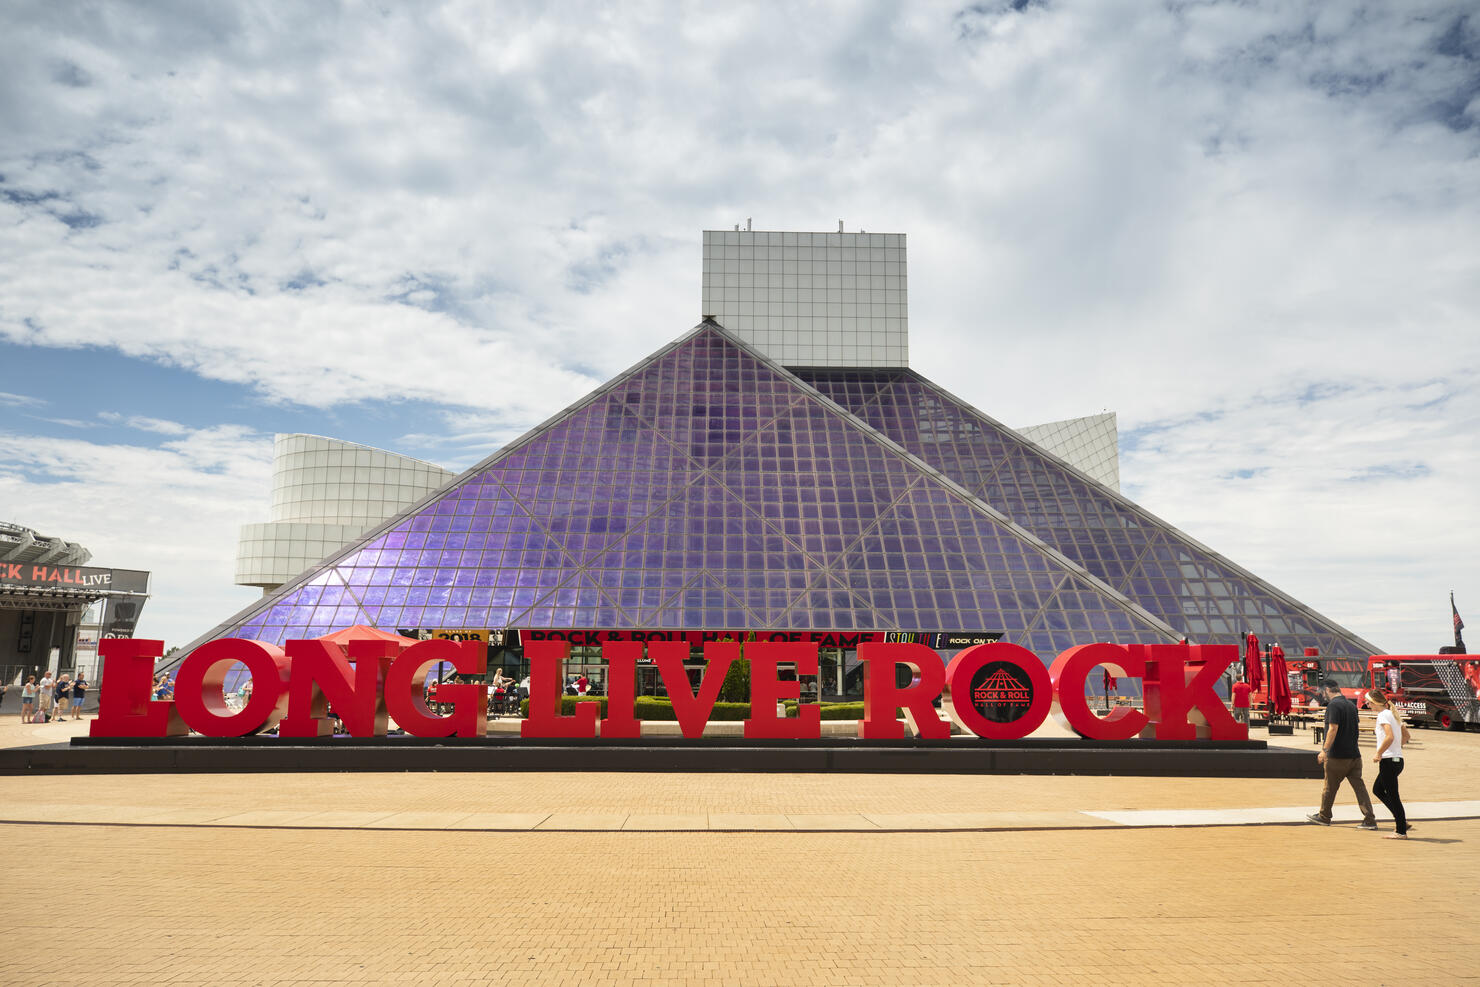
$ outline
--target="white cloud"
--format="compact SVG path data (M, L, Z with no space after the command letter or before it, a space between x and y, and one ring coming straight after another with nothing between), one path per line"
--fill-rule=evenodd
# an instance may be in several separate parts
M1458 561L1480 551L1480 528L1476 518L1474 436L1480 427L1480 388L1435 381L1419 387L1396 387L1374 380L1354 380L1301 398L1257 387L1241 398L1210 406L1203 415L1145 426L1122 456L1122 478L1132 499L1303 602L1392 652L1429 653L1449 640L1447 592L1455 588L1461 601L1480 598L1472 567Z
M138 430L168 435L185 435L189 431L183 424L145 416L131 415L127 416L116 412L100 412L99 418L108 423L121 425Z
M0 446L8 451L0 467L0 504L24 506L14 519L47 534L80 543L92 551L92 565L152 571L151 598L142 611L138 632L141 637L161 636L169 644L183 644L200 631L255 599L259 592L232 585L237 534L240 524L263 519L268 500L272 438L239 425L194 430L182 428L158 448L55 439L0 431Z
M1460 3L1178 3L884 4L526 7L455 2L411 8L105 4L81 19L58 4L10 4L0 16L0 266L0 340L56 347L108 346L316 408L404 396L447 406L446 436L407 436L463 464L552 413L698 321L699 231L755 217L757 228L832 229L834 222L910 233L912 356L916 368L1005 421L1045 421L1115 408L1125 430L1164 424L1166 454L1127 456L1127 473L1160 513L1389 648L1418 646L1408 623L1449 585L1480 601L1480 585L1463 583L1479 542L1454 494L1478 480L1471 380L1480 364L1480 169L1480 22ZM1429 413L1327 420L1320 408L1384 414L1426 385L1452 395ZM1224 484L1211 500L1200 483L1256 464L1279 484ZM1300 406L1292 397L1330 384L1366 395ZM1353 520L1348 540L1329 529L1334 516ZM1424 428L1447 422L1442 444ZM1342 457L1311 458L1311 443Z

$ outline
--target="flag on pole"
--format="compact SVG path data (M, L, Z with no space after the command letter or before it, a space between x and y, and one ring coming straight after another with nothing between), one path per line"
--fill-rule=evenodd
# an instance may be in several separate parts
M1459 653L1463 654L1466 653L1465 646L1461 634L1464 624L1463 620L1458 613L1455 605L1453 592L1451 592L1451 604L1455 646Z

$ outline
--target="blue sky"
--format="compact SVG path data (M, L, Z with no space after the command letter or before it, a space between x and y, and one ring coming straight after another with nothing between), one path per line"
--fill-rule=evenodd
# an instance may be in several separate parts
M88 544L99 564L152 569L157 579L139 631L182 644L254 597L230 582L237 526L266 518L272 432L305 430L368 443L457 468L467 466L692 326L699 316L699 232L753 219L757 229L893 229L910 234L912 365L1005 422L1027 424L1114 409L1121 418L1125 490L1164 518L1389 651L1428 651L1445 641L1448 590L1479 613L1480 396L1480 18L1465 4L1047 2L622 6L435 3L382 9L361 4L7 3L0 20L0 517Z

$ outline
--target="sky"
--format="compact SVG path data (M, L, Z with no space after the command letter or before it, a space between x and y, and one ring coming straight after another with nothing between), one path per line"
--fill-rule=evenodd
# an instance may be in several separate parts
M10 0L0 21L0 517L88 546L95 564L154 572L138 634L183 645L259 595L231 583L239 525L267 520L272 434L301 431L361 442L463 470L699 322L701 231L752 221L756 229L889 231L909 234L911 366L999 420L1018 426L1112 410L1119 414L1123 490L1149 510L1390 653L1428 653L1450 641L1449 592L1480 627L1480 10L1465 2L1199 2L1134 0L717 4L27 2Z

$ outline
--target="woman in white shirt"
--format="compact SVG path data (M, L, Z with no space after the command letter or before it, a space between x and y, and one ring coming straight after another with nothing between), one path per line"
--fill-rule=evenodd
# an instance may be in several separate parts
M1372 688L1367 695L1370 706L1378 712L1374 729L1376 748L1373 760L1379 767L1378 777L1372 787L1372 791L1388 809L1395 820L1396 831L1385 838L1406 839L1409 828L1399 793L1398 777L1404 768L1403 744L1409 741L1409 730L1399 720L1383 690Z
M29 722L33 716L38 689L34 675L30 675L23 687L22 696L22 722Z

